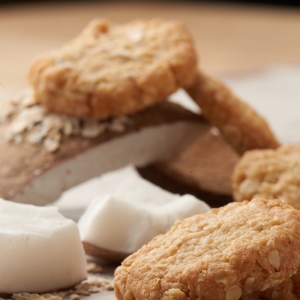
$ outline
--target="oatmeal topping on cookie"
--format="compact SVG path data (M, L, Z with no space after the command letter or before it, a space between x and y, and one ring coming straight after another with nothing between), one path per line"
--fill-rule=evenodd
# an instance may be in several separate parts
M98 19L91 22L78 37L61 48L41 56L34 61L29 72L29 78L37 97L43 106L52 111L82 117L92 117L98 119L105 119L111 117L135 113L164 100L179 88L190 86L196 78L197 58L192 39L184 23L172 21L164 21L159 19L149 20L139 20L122 25L114 24L104 19Z

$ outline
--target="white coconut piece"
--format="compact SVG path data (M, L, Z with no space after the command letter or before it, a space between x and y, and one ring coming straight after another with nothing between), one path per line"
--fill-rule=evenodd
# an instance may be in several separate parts
M14 203L0 199L0 242L1 246L0 263L0 293L9 293L29 292L42 293L71 287L80 282L86 278L86 261L77 226L73 221L65 218L58 212L57 208L51 207L38 207L30 205L20 204Z
M88 208L79 221L78 225L82 241L88 244L98 248L119 253L124 253L128 255L136 251L154 237L159 234L165 233L173 225L175 221L184 218L209 211L210 207L204 202L190 195L179 196L166 191L139 177L134 176L124 181L114 193L103 196L96 197L91 203Z
M64 192L61 196L57 201L50 205L56 206L62 214L66 217L71 218L76 221L77 221L87 208L88 206L95 197L105 196L105 195L113 193L117 188L121 184L127 179L133 177L140 178L140 176L133 165L129 165L120 169L110 172L104 174L98 177L93 178L70 189Z
M22 192L11 198L11 200L21 203L28 203L36 205L45 205L56 201L61 195L66 190L90 179L100 175L123 167L130 163L140 167L150 164L156 161L161 161L173 158L190 144L194 140L205 133L210 128L206 124L199 122L180 121L174 123L144 128L137 132L130 133L108 141L69 159L64 160L46 172L38 176L27 185Z

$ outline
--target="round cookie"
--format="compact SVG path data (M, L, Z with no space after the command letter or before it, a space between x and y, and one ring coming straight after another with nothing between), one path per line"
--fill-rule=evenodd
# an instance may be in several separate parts
M300 263L300 212L279 200L255 199L249 202L232 203L204 214L198 215L176 222L170 231L164 235L159 235L138 251L123 261L122 265L115 271L115 293L118 299L133 299L137 300L146 299L160 299L169 300L173 299L230 300L238 300L242 294L249 294L255 291L261 291L284 281L295 273Z
M236 166L232 178L232 184L233 194L236 201L250 200L255 197L263 197L269 199L281 199L300 210L300 145L284 145L275 150L255 150L245 153Z
M41 56L32 63L29 74L30 81L35 91L36 99L49 110L76 116L103 119L124 114L131 114L163 100L180 87L186 87L192 84L196 78L197 58L192 39L186 27L181 22L167 21L156 19L147 21L139 20L122 25L113 24L103 19L98 19L91 22L78 37L60 49Z
M218 128L228 143L240 154L242 154L248 150L260 148L275 148L279 146L279 144L267 123L254 109L234 95L232 91L226 86L215 78L211 77L200 71L194 85L187 89L187 91L195 102L199 105L205 117L210 123Z

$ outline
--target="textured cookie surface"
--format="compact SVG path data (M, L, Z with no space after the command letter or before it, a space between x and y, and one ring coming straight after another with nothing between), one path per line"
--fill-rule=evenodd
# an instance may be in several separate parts
M300 210L300 145L285 145L275 150L255 150L247 152L241 159L235 168L232 178L232 183L235 201L251 200L254 197L264 197L270 199L276 198L281 199Z
M106 20L99 19L91 22L77 38L58 50L41 56L34 61L29 72L29 78L35 91L36 97L47 109L61 113L84 117L88 116L99 119L103 119L122 114L128 114L136 112L163 100L180 87L186 87L192 84L196 77L197 60L192 39L185 26L179 22L156 20L144 21L140 20L123 25L113 24Z
M240 300L299 300L300 298L300 270L298 269L297 273L287 280L282 283L268 289L262 292L257 292L247 295L243 295Z
M261 291L284 281L293 275L296 271L300 261L299 253L300 241L300 212L279 200L256 199L250 202L232 203L219 209L214 209L208 213L191 217L177 222L167 234L158 236L137 252L126 259L115 273L115 292L118 299L160 299L169 300L173 299L232 300L238 300L242 294L249 294L255 291Z
M204 115L210 123L217 127L227 141L237 152L241 154L248 150L266 148L276 148L279 144L267 123L254 109L234 95L231 90L219 81L199 71L198 78L193 86L186 90L200 107Z

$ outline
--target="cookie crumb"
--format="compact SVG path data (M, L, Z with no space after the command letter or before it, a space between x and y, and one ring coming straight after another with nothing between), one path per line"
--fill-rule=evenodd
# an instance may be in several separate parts
M82 296L90 296L91 294L95 294L101 292L101 290L113 291L113 283L110 281L103 278L95 277L91 277L77 285L74 288L64 292L59 292L43 294L31 293L17 293L13 294L11 299L4 299L0 298L0 300L64 300L80 300Z
M86 269L88 273L99 273L103 272L103 268L100 266L94 263L90 262L91 263L87 263L87 267Z
M123 116L115 117L117 118L113 119L109 125L109 129L112 131L117 132L123 132L125 129L125 125L128 121L128 118L124 115Z
M23 293L19 293L13 294L12 299L13 300L61 300L64 298L65 294L66 293L61 292L59 293L55 293L51 294L49 293L45 294L41 294Z

